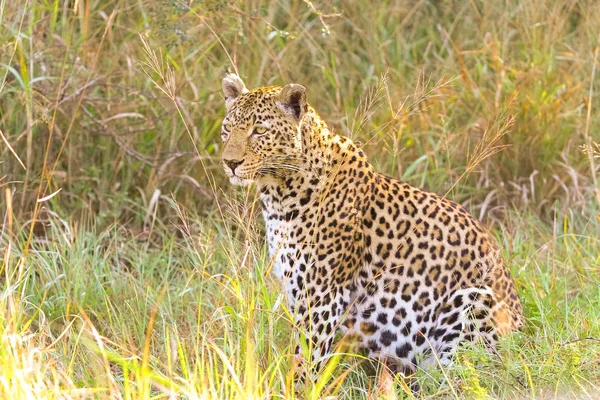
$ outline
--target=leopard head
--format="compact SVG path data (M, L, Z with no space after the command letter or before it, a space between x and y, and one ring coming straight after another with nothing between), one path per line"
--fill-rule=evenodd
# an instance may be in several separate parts
M302 156L301 121L309 109L306 99L306 91L303 86L296 84L289 84L283 87L271 86L248 90L242 80L236 74L229 74L221 81L227 113L222 124L221 136L223 142L222 161L224 171L233 184L245 185L268 178L283 178L287 174L299 171L298 163Z

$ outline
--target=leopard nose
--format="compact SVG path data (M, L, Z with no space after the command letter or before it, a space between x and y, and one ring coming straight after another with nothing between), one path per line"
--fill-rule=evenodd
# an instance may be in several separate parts
M230 168L233 174L235 174L235 170L238 166L242 164L244 160L223 160L226 165Z

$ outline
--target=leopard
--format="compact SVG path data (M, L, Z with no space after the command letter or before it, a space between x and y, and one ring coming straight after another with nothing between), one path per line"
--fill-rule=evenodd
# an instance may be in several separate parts
M233 185L255 185L261 205L268 252L273 273L280 282L295 323L302 330L305 346L297 345L297 357L307 359L318 372L333 354L335 337L349 338L372 359L381 361L396 374L409 377L418 370L450 364L457 349L463 343L482 343L495 354L499 337L520 330L524 323L522 306L512 277L493 235L462 206L444 196L426 191L376 171L359 145L349 138L334 132L307 101L305 86L293 82L284 86L265 86L249 90L237 74L227 74L221 82L226 111L221 130L223 171Z

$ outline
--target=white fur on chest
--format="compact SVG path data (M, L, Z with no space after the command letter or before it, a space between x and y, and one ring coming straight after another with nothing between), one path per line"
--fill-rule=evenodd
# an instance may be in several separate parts
M312 261L311 247L306 245L305 240L299 243L297 234L300 227L306 224L306 220L301 223L303 214L310 205L298 208L298 203L303 196L304 188L297 188L297 194L281 201L274 200L270 194L260 194L263 210L263 216L265 223L267 244L272 273L278 278L287 291L292 290L299 275L304 275L305 271L309 269ZM291 210L297 210L295 217L288 219ZM285 193L278 195L285 198ZM271 192L275 192L274 188Z
M284 284L284 272L286 268L289 268L288 256L291 256L291 250L289 246L289 234L293 227L291 222L289 222L278 220L268 220L268 215L265 211L264 215L266 228L266 236L268 247L269 258L273 264L272 269L273 274Z

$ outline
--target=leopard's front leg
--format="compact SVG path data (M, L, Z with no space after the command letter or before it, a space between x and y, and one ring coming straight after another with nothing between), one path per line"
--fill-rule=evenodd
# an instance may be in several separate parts
M307 369L314 377L329 360L335 333L342 323L355 293L354 289L358 270L363 260L363 237L355 207L339 208L336 202L323 202L324 207L320 212L327 215L340 214L335 224L323 226L313 234L311 229L308 233L311 238L301 252L288 259L295 262L290 262L284 275L288 279L284 280L291 311L295 312L295 320L305 340L306 346L298 346L296 354L300 357L306 353ZM354 192L347 195L354 197Z
M342 321L349 303L350 291L344 288L312 288L310 284L303 294L299 293L295 298L291 299L290 303L300 335L300 343L296 349L296 355L301 361L299 371L300 381L306 381L306 372L310 373L308 377L313 383L329 360L333 344L335 333Z

